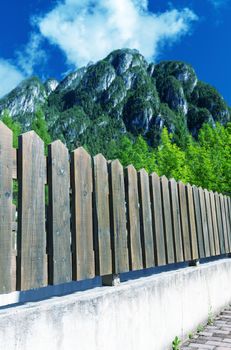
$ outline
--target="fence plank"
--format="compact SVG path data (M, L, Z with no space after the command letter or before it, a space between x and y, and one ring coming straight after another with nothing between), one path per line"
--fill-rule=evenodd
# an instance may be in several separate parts
M209 257L210 255L210 249L209 238L207 220L206 209L205 202L205 198L204 191L200 186L198 190L199 191L200 205L201 209L201 213L202 225L203 235L205 250L205 257Z
M128 165L125 170L125 188L127 208L127 219L128 237L129 259L130 270L138 270L143 268L142 253L141 243L140 224L140 209L138 193L138 185L137 172L133 165Z
M162 176L161 179L162 203L163 201L163 215L164 229L166 242L167 256L167 263L173 263L175 260L174 252L173 237L173 228L171 215L171 211L169 190L169 186L168 179L164 176Z
M124 179L124 175L123 168L121 164L117 159L109 163L110 179L111 211L111 216L113 243L113 272L117 274L117 273L129 271L128 241L126 222L125 192Z
M196 186L192 186L194 202L195 214L196 229L197 233L198 245L199 258L204 258L205 256L205 251L203 235L202 221L201 214L201 208L199 194L199 190Z
M109 199L109 182L108 175L107 162L102 154L98 154L93 158L94 168L94 191L95 213L94 217L95 221L94 230L96 246L96 271L98 275L105 275L112 274L112 252L111 247L110 224Z
M204 190L205 196L205 201L206 211L207 217L208 231L210 246L210 255L213 256L215 255L215 251L214 236L212 221L211 210L210 198L209 193L206 189Z
M143 237L143 254L144 264L146 268L151 267L155 265L154 252L154 245L152 225L151 199L150 196L149 175L143 168L138 173L138 177L139 193L141 210L141 237Z
M154 226L154 236L155 248L156 264L159 265L165 265L167 260L166 261L165 242L163 222L162 202L161 191L160 180L159 176L155 173L152 173L150 176L151 199L152 207L152 214Z
M174 179L170 179L169 181L170 193L171 202L172 220L173 225L174 241L176 260L176 262L180 262L184 260L183 254L182 235L181 230L180 211L178 194L177 183Z
M217 216L218 230L220 246L220 250L221 254L225 254L225 247L224 238L223 227L221 215L221 208L220 203L219 196L217 192L215 192L215 198L216 210Z
M194 260L198 259L199 256L198 251L198 243L196 229L195 215L195 211L193 195L192 186L189 184L187 184L186 187L187 203L188 209L189 225L191 242L192 254L192 259Z
M226 195L223 195L224 200L224 204L226 216L226 220L227 234L228 239L229 253L231 252L231 245L230 228L229 214L228 205L228 199Z
M12 258L13 251L12 242L12 198L13 194L12 183L13 170L12 149L13 151L12 142L12 132L4 123L0 121L0 293L7 293L12 291L16 288L13 283Z
M187 202L186 193L186 189L185 185L181 182L178 182L179 201L180 205L181 219L181 225L183 241L184 259L186 261L192 260L191 248L190 237L189 227L188 216Z
M72 230L73 254L73 278L79 280L91 278L95 276L95 268L93 244L93 232L92 201L93 185L92 172L91 157L81 146L72 152L71 175L72 197L72 223L73 221Z
M229 252L231 252L231 238L230 233L231 235L230 219L229 214L228 202L228 198L225 194L223 197L224 198L224 202L226 218L227 233L228 239Z
M48 146L48 178L49 200L49 207L48 211L49 215L48 226L48 260L49 282L51 284L56 284L68 282L72 280L71 240L70 219L70 180L69 157L68 151L65 145L60 141L56 141Z
M219 194L220 203L221 207L221 217L223 229L224 241L225 249L225 253L229 253L229 249L228 234L227 229L226 214L224 202L224 198L222 194Z
M23 290L45 286L47 282L46 249L45 214L45 179L46 167L44 155L44 146L43 142L35 132L31 131L24 134L19 137L19 167L18 171L19 185L19 195L18 238L18 260L19 264L17 280L17 288Z
M220 253L220 249L219 238L217 222L217 215L215 203L215 197L213 192L211 191L209 192L210 196L211 206L212 220L214 236L215 252L216 255L219 255Z

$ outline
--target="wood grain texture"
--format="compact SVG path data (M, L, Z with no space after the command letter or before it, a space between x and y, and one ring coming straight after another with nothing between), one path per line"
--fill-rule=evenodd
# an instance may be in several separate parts
M167 264L175 262L174 246L173 241L173 227L171 213L171 206L169 190L169 186L168 179L164 176L162 176L161 179L162 202L163 204L163 214L164 230L166 243L167 255Z
M92 210L93 206L92 202L93 186L92 168L90 155L81 147L72 152L71 176L72 196L72 231L73 253L73 278L79 280L91 278L95 277L95 265L93 245L93 219Z
M181 219L181 226L183 242L184 258L185 262L186 261L192 260L191 247L190 237L189 224L188 213L187 202L186 191L186 187L182 182L178 182L178 190L180 207Z
M126 194L127 214L128 241L129 255L129 264L131 270L138 270L143 268L142 249L141 245L140 218L140 207L138 193L138 185L137 172L133 165L129 165L125 170L125 190Z
M192 258L193 260L197 260L199 258L198 245L197 235L196 228L195 209L194 202L192 186L189 184L187 184L186 187L187 205L188 209L189 225L190 235L192 254Z
M210 246L210 255L213 256L215 255L215 249L214 234L212 222L212 217L211 208L210 197L209 193L206 189L204 190L205 196L205 201L206 211L207 217L208 231Z
M196 186L192 186L193 196L194 200L195 218L196 227L198 244L198 248L199 258L204 258L205 256L205 251L203 235L202 221L201 212L200 200L199 195L199 191L197 187Z
M227 196L227 202L228 212L229 228L229 235L231 239L231 197Z
M109 186L108 171L107 162L102 154L98 154L93 158L94 168L94 221L95 219L94 231L96 246L96 271L98 275L105 275L112 274L112 255L111 244L110 221L109 198Z
M13 165L12 155L13 151L12 143L13 141L12 131L7 127L0 120L0 293L7 293L15 290L15 286L13 280L16 278L13 275L12 257L13 253L12 240L12 201L13 191L12 187Z
M17 179L17 149L13 148L12 149L12 161L13 163L12 176L13 179Z
M205 257L209 257L210 255L210 246L208 229L207 218L206 208L205 201L205 196L204 191L201 187L198 189L199 193L200 202L201 212L202 226L204 243L205 251Z
M60 141L56 141L48 146L48 179L49 201L49 207L48 211L49 215L48 226L48 260L49 282L51 284L59 284L68 282L72 280L71 240L70 217L70 177L69 154L65 145Z
M224 241L225 249L225 253L229 253L229 249L228 234L227 227L226 214L225 207L224 198L222 194L219 194L219 198L221 207L221 217L223 229Z
M221 254L225 254L225 247L224 236L222 220L221 213L221 208L219 195L216 191L215 194L215 201L217 217L218 231L220 247L220 252Z
M18 161L19 165L18 171L19 193L18 228L18 262L19 260L17 285L18 289L24 290L41 287L47 285L46 246L45 217L45 179L46 167L44 155L44 143L35 132L31 131L21 135L19 138L19 148L18 153L19 157Z
M152 214L154 226L154 239L155 257L156 265L165 265L167 262L165 246L165 242L163 218L162 203L161 189L160 180L159 176L155 173L152 173L150 176L151 201L152 209Z
M150 195L149 176L147 172L142 168L138 173L138 183L140 203L141 223L141 234L143 245L142 243L143 251L143 257L144 265L146 268L155 266L154 251L154 241L152 223L151 200Z
M209 193L210 196L212 221L214 237L215 253L217 255L221 254L220 253L220 249L219 236L218 232L217 215L215 201L215 197L213 192L211 190Z
M226 222L227 232L228 242L229 250L229 254L231 251L231 233L230 220L228 204L228 198L225 194L223 197L225 209Z
M170 179L169 182L170 193L171 203L172 219L174 238L174 244L175 250L176 262L181 262L184 260L183 251L182 237L181 226L180 211L178 194L177 183L174 179Z
M126 216L125 197L124 174L123 168L121 164L117 159L109 163L110 185L110 207L111 223L113 254L113 273L119 273L129 271L128 239Z

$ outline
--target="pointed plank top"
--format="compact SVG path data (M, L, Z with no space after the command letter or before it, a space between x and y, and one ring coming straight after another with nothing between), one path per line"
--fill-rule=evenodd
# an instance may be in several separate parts
M136 172L136 171L135 167L131 164L127 166L126 169L128 172Z
M0 133L3 133L7 134L12 135L12 130L9 128L0 120Z
M94 161L99 162L107 162L106 158L104 157L102 153L100 153L98 154L93 157Z
M164 182L168 182L168 178L164 175L162 176L161 177L161 181Z
M79 147L73 151L74 155L83 157L84 158L91 158L90 154L82 147Z
M174 178L170 178L169 181L172 185L172 183L176 184L177 183L175 179Z
M154 173L151 173L150 177L154 179L155 179L159 180L160 178L156 172L152 172Z
M147 174L148 176L148 172L143 168L139 170L138 173L138 174L146 176Z
M112 168L117 168L121 170L122 168L123 170L123 167L121 163L118 159L111 161L111 163L110 164Z
M19 138L20 139L23 141L26 140L36 140L37 143L38 141L38 144L44 145L44 142L43 141L37 133L33 130L26 132L20 135Z
M55 148L53 147L58 148L62 148L68 150L65 144L60 140L56 140L54 141L47 146L50 148Z

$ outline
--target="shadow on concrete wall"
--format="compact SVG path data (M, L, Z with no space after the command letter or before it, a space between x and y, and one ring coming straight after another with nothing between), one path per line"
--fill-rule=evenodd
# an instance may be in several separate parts
M26 303L39 301L50 298L62 296L95 288L102 287L102 281L101 277L97 277L88 280L80 281L75 281L59 285L52 286L52 285L45 287L33 290L23 291L19 291L13 292L8 294L0 295L0 310L15 307ZM137 271L133 271L121 274L120 276L121 282L136 279L166 272L180 269L188 267L188 263L183 262L183 263L170 264L168 265L150 268ZM203 264L212 261L222 259L227 256L222 254L222 256L206 258L200 260L200 263Z

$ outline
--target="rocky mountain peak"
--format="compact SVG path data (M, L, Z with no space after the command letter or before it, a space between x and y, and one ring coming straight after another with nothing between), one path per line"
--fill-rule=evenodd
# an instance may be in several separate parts
M48 97L54 90L55 92L55 90L59 84L59 82L55 79L50 78L50 79L47 80L44 85L44 86Z
M27 79L5 97L0 100L0 112L7 108L13 117L21 122L25 129L29 128L34 118L33 114L38 106L43 110L51 135L55 139L59 138L63 141L72 149L80 143L94 144L93 139L102 138L102 145L106 145L106 140L119 138L123 134L143 135L150 144L158 144L162 128L166 126L170 132L176 132L184 129L189 131L195 138L204 121L215 125L216 120L225 125L230 119L230 110L221 95L211 86L199 81L193 68L189 64L179 61L164 61L157 63L148 63L145 59L137 50L127 49L112 51L106 58L70 73L59 83L55 79L50 79L43 85L38 78Z
M22 82L13 90L8 94L1 99L0 100L0 114L5 109L7 109L12 117L20 114L31 113L35 112L36 106L44 104L47 98L47 93L44 86L41 82L36 76L31 78L27 79Z

